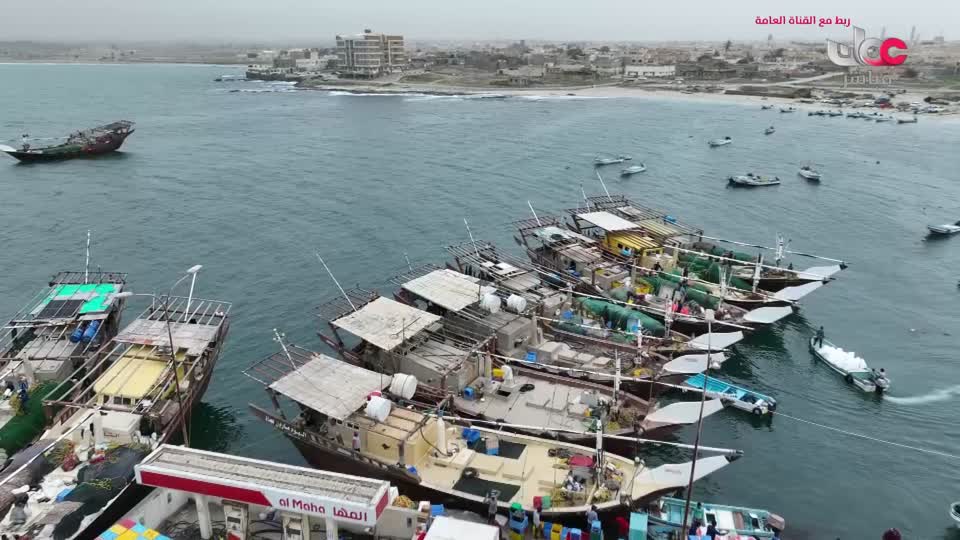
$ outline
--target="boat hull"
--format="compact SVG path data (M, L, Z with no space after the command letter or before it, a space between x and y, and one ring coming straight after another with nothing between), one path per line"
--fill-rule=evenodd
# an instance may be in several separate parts
M814 344L816 337L810 338L809 347L816 358L822 362L832 370L842 376L846 382L854 386L863 392L872 393L883 393L885 389L871 381L857 376L834 364L824 356ZM830 343L824 340L824 343Z
M103 137L103 140L93 144L81 146L77 145L75 149L53 152L46 150L25 151L21 150L5 151L10 156L24 163L59 161L84 157L94 157L113 152L120 148L126 139L134 130L124 134L111 134Z

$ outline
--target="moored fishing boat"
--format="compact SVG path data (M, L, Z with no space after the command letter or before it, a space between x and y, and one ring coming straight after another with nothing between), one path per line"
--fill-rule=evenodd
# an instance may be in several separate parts
M747 187L768 186L777 185L781 183L779 177L770 177L758 175L752 173L748 173L745 175L741 175L728 177L728 183L733 186L743 186Z
M960 233L960 220L952 224L928 225L927 224L927 228L932 235L950 235Z
M759 539L772 539L785 528L784 519L766 510L690 501L688 521L692 523L694 514L703 515L702 530L709 524L713 524L718 531L727 536L734 535ZM649 521L654 540L659 540L674 532L679 531L681 535L685 535L690 525L683 523L686 504L685 499L663 497L649 513Z
M644 163L639 163L641 164L631 166L626 168L621 171L621 176L628 176L639 173L646 172L647 168Z
M710 147L717 147L732 144L732 139L728 136L721 139L714 139L707 142Z
M853 353L845 351L826 340L820 340L815 336L810 339L810 348L814 355L834 371L840 374L846 382L855 386L865 392L883 393L889 389L890 382L883 369L877 370L870 369L864 360Z
M58 411L51 420L52 425L34 446L24 451L18 465L0 473L0 502L27 508L25 520L16 519L12 510L0 524L0 531L17 534L29 533L34 540L88 539L105 530L144 497L152 489L132 483L134 465L144 458L153 446L183 437L189 443L188 416L210 383L228 328L229 304L190 297L155 297L143 312L97 352L96 356L53 391L58 398L45 401L48 410ZM22 494L11 491L26 484L39 487Z
M726 382L711 376L708 378L702 372L684 380L683 385L701 391L706 387L706 393L708 397L718 399L729 400L733 407L746 411L758 416L769 414L776 410L776 400L772 397Z
M64 138L35 140L24 134L19 148L0 145L1 151L23 162L52 161L105 154L119 149L127 137L134 132L134 123L127 121L118 121L109 124L75 132Z
M622 163L625 161L631 160L632 156L620 155L616 157L608 157L606 158L598 156L594 159L594 164L597 166L601 166Z
M540 502L544 521L579 521L592 504L607 515L686 484L692 463L670 464L648 469L642 460L632 461L603 449L603 432L590 436L598 443L592 448L480 427L458 427L439 412L449 408L450 397L426 409L409 400L417 393L416 382L403 375L385 375L281 342L283 351L256 363L244 372L265 386L277 410L273 413L251 404L254 414L285 434L313 467L389 479L413 496L445 501L462 508L486 511L486 498L494 489L497 506L503 510L517 503L528 513ZM697 459L695 478L701 478L725 466L736 454ZM281 396L293 402L299 411L297 418L288 418L276 398Z

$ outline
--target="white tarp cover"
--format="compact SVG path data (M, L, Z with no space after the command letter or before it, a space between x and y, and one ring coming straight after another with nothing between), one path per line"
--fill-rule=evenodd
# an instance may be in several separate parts
M796 302L824 285L823 281L814 281L803 285L788 287L781 290L773 294L774 298L785 301Z
M869 370L865 360L857 356L852 352L846 351L841 348L824 344L819 350L820 354L824 356L828 362L847 372L863 372Z
M831 265L829 266L824 266L810 267L805 270L797 272L798 276L804 279L826 279L841 271L843 269L838 265Z
M793 313L791 306L783 306L775 307L771 306L754 309L744 315L744 320L748 322L760 324L770 324L779 320Z
M412 337L427 327L439 321L442 317L418 309L385 297L379 297L358 310L331 322L335 326L344 330L366 341L383 350L390 351L407 339Z
M609 212L600 211L598 212L593 212L577 214L578 217L606 231L612 232L639 229L638 225Z
M640 499L646 495L686 486L690 478L693 461L680 464L667 464L654 468L643 469L635 475L632 492L632 499ZM696 465L694 473L694 481L704 478L729 464L727 458L720 456L713 456L696 460Z
M672 425L680 425L693 424L699 422L700 408L700 401L691 401L674 403L661 408L646 416L645 422L654 422L659 424ZM717 412L724 408L723 402L719 399L709 399L704 403L703 414L704 418Z
M438 269L403 284L402 288L432 303L451 311L458 312L469 306L478 302L485 295L497 292L496 288L488 286L480 286L478 278L459 273L449 269Z
M425 540L499 540L500 536L500 532L498 528L487 524L465 521L445 516L437 516L433 521L426 534Z
M713 333L709 336L710 350L715 351L724 349L744 339L744 334L740 331L735 332L721 333ZM686 345L695 348L706 350L707 346L708 338L707 334L703 334L692 339Z

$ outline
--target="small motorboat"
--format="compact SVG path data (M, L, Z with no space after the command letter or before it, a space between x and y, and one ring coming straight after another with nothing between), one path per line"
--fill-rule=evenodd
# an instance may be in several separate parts
M603 158L598 156L594 160L594 164L598 166L608 165L622 163L625 161L632 159L632 157L628 156L621 155L616 157Z
M956 527L960 529L960 500L951 504L950 509L950 516L954 522Z
M782 181L777 177L770 178L765 176L755 175L752 173L747 173L746 175L734 176L729 177L728 180L729 184L733 186L744 186L751 187L779 185Z
M762 105L761 108L761 110L769 110L773 108L773 106L771 105Z
M732 143L732 139L728 136L721 139L715 139L708 142L709 147L717 147L727 145Z
M827 116L828 112L821 110L817 110L819 111L812 112L808 112L808 116Z
M764 130L764 134L767 135L773 134L775 131L775 129L772 125Z
M690 512L702 507L705 523L713 523L718 531L728 536L750 537L760 540L772 539L785 529L785 519L766 510L714 504L705 502L690 501ZM659 532L661 528L666 528L666 533L673 531L685 536L690 528L683 522L685 512L686 500L682 498L670 498L664 497L653 507L649 509L648 519L650 530ZM701 524L699 532L701 537L705 537L705 524Z
M798 172L800 176L808 180L820 182L821 178L821 173L809 166L805 165L800 168Z
M640 163L639 165L634 165L626 168L621 171L621 176L629 176L637 173L641 173L646 171L647 169L644 163Z
M918 121L917 117L915 115L913 118L909 119L898 118L897 121L898 124L902 124L917 123Z
M875 117L875 122L879 123L882 122L888 122L893 120L893 117L885 116Z
M938 235L950 235L960 233L960 221L958 221L953 224L929 225L927 227L931 234Z
M844 113L841 111L828 111L827 114L830 117L834 117L843 116Z
M710 376L706 384L706 394L708 398L715 398L727 401L734 407L760 416L772 413L776 408L776 400L769 396L743 388ZM704 388L706 376L701 373L690 377L684 381L683 385L699 390Z
M861 112L853 112L851 113L847 113L846 118L855 118L853 119L861 118L865 118L868 116Z
M796 112L797 109L793 107L785 108L781 107L780 110L781 113L791 113Z
M846 351L823 339L819 346L816 343L818 339L814 336L810 340L810 348L815 356L833 370L843 376L846 382L855 386L865 392L883 393L889 389L890 382L882 368L878 371L869 368L864 360L851 352Z

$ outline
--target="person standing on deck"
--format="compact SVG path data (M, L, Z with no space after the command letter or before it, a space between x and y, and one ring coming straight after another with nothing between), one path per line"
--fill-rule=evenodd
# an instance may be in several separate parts
M599 516L597 511L597 507L592 504L590 509L587 513L587 531L591 530L592 525L595 521L599 521Z
M496 523L496 518L498 506L497 501L497 497L495 493L495 490L491 490L488 494L485 501L488 506L487 510L489 523L494 524Z
M815 344L818 348L823 346L823 340L825 335L824 332L824 327L820 326L816 333L814 341Z
M536 538L541 538L543 534L541 518L541 503L539 503L534 507L533 516L533 536L536 540Z
M703 507L702 502L698 502L693 515L695 522L700 523L705 523L705 511Z
M361 452L361 444L359 432L355 431L352 438L352 447L355 452Z

